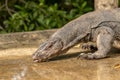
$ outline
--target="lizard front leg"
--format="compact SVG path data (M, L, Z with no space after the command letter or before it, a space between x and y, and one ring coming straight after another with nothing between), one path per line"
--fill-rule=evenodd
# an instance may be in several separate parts
M85 54L85 53L80 54L80 58L81 57L88 59L97 59L104 58L108 55L107 54L110 50L112 45L114 33L112 29L108 27L100 27L99 29L98 27L97 34L98 32L97 38L97 42L96 40L98 50L96 52L92 53Z

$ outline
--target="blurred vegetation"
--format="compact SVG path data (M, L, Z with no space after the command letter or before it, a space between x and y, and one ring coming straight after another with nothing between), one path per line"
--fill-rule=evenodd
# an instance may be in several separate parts
M94 3L93 0L30 0L32 1L28 0L1 0L0 3L0 33L17 32L27 31L40 30L48 29L59 28L61 27L69 21L85 13L93 10Z

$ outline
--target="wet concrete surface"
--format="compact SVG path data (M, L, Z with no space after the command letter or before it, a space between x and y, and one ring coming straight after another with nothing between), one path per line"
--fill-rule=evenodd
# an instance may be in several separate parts
M68 52L68 54L62 55L53 59L52 60L48 62L39 63L35 63L32 61L31 54L38 48L12 48L14 49L10 49L0 50L0 80L120 80L120 52L109 52L111 53L108 58L98 60L94 60L76 59L76 58L79 54L80 49L73 49ZM113 54L114 53L116 54Z

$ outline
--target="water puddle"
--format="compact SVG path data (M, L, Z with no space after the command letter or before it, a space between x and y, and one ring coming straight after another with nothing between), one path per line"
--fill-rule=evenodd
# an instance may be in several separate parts
M40 63L34 63L32 60L30 55L18 56L13 55L15 56L0 57L0 80L119 80L120 78L120 70L119 66L120 62L120 54L117 54L112 57L104 59L98 60L85 60L81 59L77 60L76 57L79 54L77 53L70 53L72 54L68 54L55 58L52 60L48 62ZM24 50L27 51L28 49Z

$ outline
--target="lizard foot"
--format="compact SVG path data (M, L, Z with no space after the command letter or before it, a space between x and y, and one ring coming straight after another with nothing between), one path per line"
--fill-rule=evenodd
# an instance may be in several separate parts
M94 59L101 59L106 57L106 55L102 55L95 53L82 53L78 56L78 60L80 58L84 58L89 60Z

